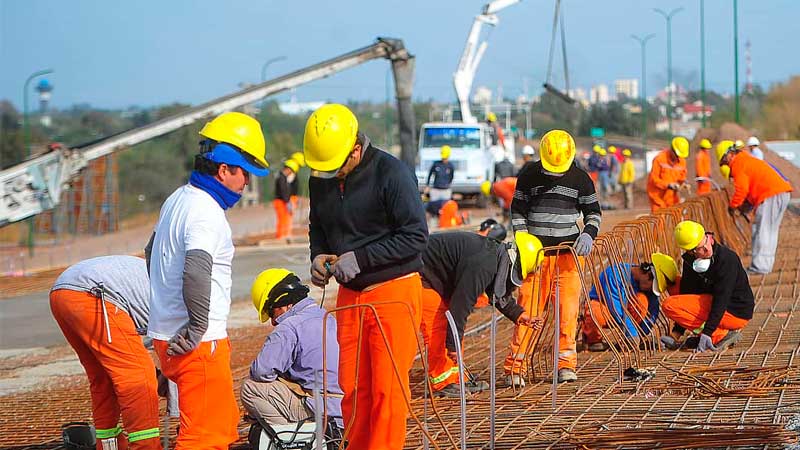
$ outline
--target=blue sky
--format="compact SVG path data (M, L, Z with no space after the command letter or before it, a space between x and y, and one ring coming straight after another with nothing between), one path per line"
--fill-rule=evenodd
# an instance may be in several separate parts
M485 2L472 0L340 0L334 1L156 0L116 1L94 0L0 0L0 97L21 105L23 81L32 71L53 67L53 104L62 107L85 102L97 107L149 106L176 102L199 103L235 91L240 82L258 82L264 61L280 55L288 58L269 67L269 75L279 75L372 43L377 36L400 37L418 60L414 98L454 100L451 78L473 18ZM566 16L568 55L572 85L587 87L594 83L612 83L615 78L638 78L640 74L640 51L630 34L657 33L648 46L648 90L651 96L666 78L666 22L651 9L686 8L673 19L673 63L678 80L689 78L699 87L699 0L563 0ZM545 79L554 0L525 0L500 12L500 25L491 32L489 46L475 83L495 89L500 85L507 95L521 94L525 77L533 94ZM800 72L797 25L800 20L800 0L739 0L740 76L744 84L744 41L752 40L753 80L766 86ZM707 87L730 93L733 89L732 0L706 0ZM384 99L387 62L375 61L297 89L298 100ZM564 85L559 71L555 84Z

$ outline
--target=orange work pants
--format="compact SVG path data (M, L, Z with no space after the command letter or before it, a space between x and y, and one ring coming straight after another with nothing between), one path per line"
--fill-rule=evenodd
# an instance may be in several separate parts
M226 338L218 340L201 342L192 352L181 355L168 356L166 352L168 345L167 341L153 339L154 346L161 364L163 374L177 384L179 393L180 429L175 449L212 449L227 450L230 444L238 439L239 412L233 389L233 382L230 367L230 341Z
M289 237L291 233L292 215L289 210L285 201L278 199L274 199L272 203L276 213L276 231L275 235L276 239L280 239Z
M560 307L559 351L558 368L569 368L574 370L577 366L576 338L578 317L580 305L581 287L580 275L571 252L563 252L559 255L545 256L539 271L528 276L521 287L518 303L532 317L541 315L547 303L555 300L557 288L559 293ZM526 374L528 367L529 353L534 333L531 328L517 325L511 340L510 351L504 363L504 373Z
M672 295L661 301L661 308L665 315L682 327L689 330L696 330L702 328L705 324L711 309L712 300L712 296L708 294L683 294L679 295ZM711 336L713 344L716 344L724 338L730 330L738 330L744 328L750 321L735 316L726 311L716 329Z
M448 321L445 314L449 306L434 289L423 288L421 296L422 314L420 326L427 349L429 377L434 390L439 391L449 384L458 383L459 379L458 363L447 356L446 341L448 330Z
M88 293L64 289L59 289L50 293L50 305L52 313L68 342L75 351L89 378L93 420L97 434L97 449L102 450L101 440L116 437L118 449L150 450L160 449L157 384L154 364L143 344L128 313L109 302L105 302L111 339L109 344L100 300ZM117 425L121 416L127 437Z
M704 194L712 191L711 183L707 181L699 181L697 182L696 183L697 187L696 191L697 195Z
M613 318L605 303L594 299L586 303L582 332L586 337L586 343L590 345L596 343L603 341L603 336L599 329L603 328L607 328L609 323ZM626 309L630 315L633 322L637 324L641 323L648 315L648 303L647 296L639 291L633 301L629 302ZM587 309L591 308L591 315ZM618 325L623 326L623 324Z
M408 374L417 351L417 331L420 325L420 312L421 280L418 272L382 283L362 291L355 291L340 285L337 298L337 307L360 305L373 305L378 315L377 319L369 307L356 307L337 312L337 334L339 345L339 382L344 394L341 404L345 429L344 435L349 444L349 448L376 450L401 450L405 443L408 409L406 398L411 399ZM389 348L399 373L399 380L389 353ZM381 327L385 334L388 350L381 332Z

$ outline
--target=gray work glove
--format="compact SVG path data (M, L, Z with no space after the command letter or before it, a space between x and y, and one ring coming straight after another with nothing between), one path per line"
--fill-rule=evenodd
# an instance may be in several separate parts
M680 189L680 184L676 183L669 183L668 188L669 189L674 190L676 191Z
M704 352L709 350L716 351L716 347L713 345L711 337L705 334L700 334L699 341L695 352Z
M330 270L330 265L336 262L337 258L335 255L325 254L319 254L313 259L311 269L311 281L315 286L324 287L328 282L328 280L332 274Z
M589 254L592 249L593 245L593 238L586 233L581 233L578 238L575 242L573 246L578 256L585 256Z
M187 354L195 349L199 344L203 336L196 333L192 333L188 325L180 330L168 341L167 355L171 356Z
M671 336L667 335L663 335L660 337L660 341L663 347L669 350L676 350L680 348L681 344L677 341Z
M351 251L345 253L338 257L338 258L333 266L333 275L339 283L347 283L355 278L361 271L358 265L355 253Z

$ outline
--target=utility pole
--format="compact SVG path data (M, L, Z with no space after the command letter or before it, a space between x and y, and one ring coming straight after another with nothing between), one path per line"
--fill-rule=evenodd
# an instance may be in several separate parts
M23 91L23 132L24 144L27 155L27 159L31 157L32 153L31 140L32 142L30 121L28 115L28 95L30 82L37 77L55 72L51 69L45 69L33 73L25 80ZM28 221L28 235L27 244L30 257L34 256L34 232L35 216L32 216Z
M673 96L672 77L671 39L671 20L674 15L683 10L683 8L682 7L671 10L668 14L660 9L656 8L653 10L664 17L666 21L667 31L667 55L668 77L667 89L668 91L668 105L667 110L670 138L673 134L672 121Z
M654 34L650 34L642 38L636 35L631 35L631 37L639 43L641 47L641 60L642 64L641 85L641 91L640 96L641 100L642 130L642 146L643 152L646 152L647 134L647 107L646 74L646 43L656 35Z
M701 55L701 125L704 129L706 125L706 111L705 88L705 41L704 18L704 4L705 0L700 0L700 29L701 41L700 43Z
M738 0L734 0L733 3L734 15L733 13L734 21L734 62L735 84L735 121L738 125L740 122L740 109L739 88L739 84L738 41Z

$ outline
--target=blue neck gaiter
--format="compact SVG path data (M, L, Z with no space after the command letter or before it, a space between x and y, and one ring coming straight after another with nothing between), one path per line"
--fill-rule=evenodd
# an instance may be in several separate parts
M221 183L213 176L193 171L190 176L189 180L190 184L208 193L220 206L224 211L236 204L242 196L229 189Z

